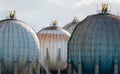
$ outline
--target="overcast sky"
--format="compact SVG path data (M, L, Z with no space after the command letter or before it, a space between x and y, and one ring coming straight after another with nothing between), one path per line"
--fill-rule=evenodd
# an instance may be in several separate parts
M67 24L73 20L74 16L77 16L79 21L80 21L86 17L88 16L86 15L91 15L96 13L98 12L96 11L101 9L101 3L106 3L106 1L109 5L109 10L111 11L110 13L114 14L119 15L120 9L120 0L0 0L0 19L5 19L8 15L8 11L11 10L16 10L16 15L17 19L23 20L24 21L30 25L28 26L30 26L37 32L43 28L49 26L50 26L52 20L57 20L58 22L58 26L62 27Z

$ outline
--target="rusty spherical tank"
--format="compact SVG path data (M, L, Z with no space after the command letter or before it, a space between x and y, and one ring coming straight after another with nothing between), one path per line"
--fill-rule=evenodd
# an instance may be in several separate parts
M43 66L46 70L48 69L52 71L57 71L59 66L61 71L62 70L63 70L67 68L67 43L70 36L70 34L65 30L55 25L52 26L44 28L37 33L40 43L40 49L41 47L40 54L40 61Z
M0 22L0 63L2 60L2 67L1 65L2 70L2 74L14 74L14 69L13 69L15 64L13 63L17 62L17 67L16 71L18 74L22 74L22 73L28 64L29 61L31 61L33 65L39 57L39 41L36 34L33 30L33 29L29 27L26 23L20 20L14 19L10 18L12 19L8 19L2 20Z
M79 23L77 17L74 17L73 21L63 27L63 29L67 30L71 35L73 31L78 23Z
M77 72L81 70L82 74L109 74L120 73L120 17L118 16L107 13L101 13L99 14L91 15L86 18L76 26L76 28L73 33L68 43L68 63L72 63L74 68L75 68ZM98 72L100 73L97 73Z

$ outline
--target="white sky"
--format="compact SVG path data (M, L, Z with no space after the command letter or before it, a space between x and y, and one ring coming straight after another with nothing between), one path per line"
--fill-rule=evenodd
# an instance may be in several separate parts
M43 28L47 26L50 26L52 20L58 20L58 26L62 27L67 24L73 20L74 16L77 16L79 20L80 21L86 17L88 16L86 15L91 15L96 13L98 12L96 11L101 9L101 3L106 3L106 1L109 5L109 10L111 10L111 12L110 13L118 15L118 14L120 11L120 0L0 0L0 19L5 19L8 15L8 11L11 10L16 10L16 15L17 19L23 20L24 21L30 25L28 26L30 26L37 32Z

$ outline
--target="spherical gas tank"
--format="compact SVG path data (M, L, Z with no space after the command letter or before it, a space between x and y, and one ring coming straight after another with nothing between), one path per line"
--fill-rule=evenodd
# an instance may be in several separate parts
M63 27L63 29L67 30L71 35L73 31L78 23L79 23L77 17L74 17L73 21Z
M24 69L28 64L29 61L31 61L33 65L39 57L39 41L36 34L33 30L33 29L29 27L26 23L20 20L15 19L11 18L9 19L1 20L0 23L0 61L2 61L2 64L3 62L1 69L2 67L2 74L15 74L13 73L14 69L13 69L15 64L13 63L17 62L17 71L18 69L17 73L20 74L21 74Z
M101 13L99 14L91 15L86 18L80 23L76 26L76 28L73 33L68 43L68 62L71 63L72 61L73 66L76 70L77 72L80 69L82 69L82 74L96 74L94 73L99 72L99 74L114 74L114 72L118 71L118 74L120 73L120 54L120 17L118 16L107 13ZM77 65L79 64L83 66L81 66Z
M40 43L40 48L41 48L40 52L41 60L40 59L41 63L45 69L48 69L52 71L57 71L59 66L61 70L63 70L67 68L67 43L70 36L70 34L65 30L59 27L54 24L53 25L53 26L48 27L44 28L37 33Z

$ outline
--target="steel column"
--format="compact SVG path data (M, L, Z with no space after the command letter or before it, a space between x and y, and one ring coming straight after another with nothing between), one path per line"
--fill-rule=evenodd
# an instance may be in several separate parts
M60 66L59 64L58 70L58 74L61 74L60 70Z
M70 63L68 63L68 74L72 74L72 64Z
M49 71L48 66L48 59L46 59L46 63L47 61L46 66L47 64L46 74L50 74L49 73L48 69Z
M17 61L14 61L14 74L17 74L18 69L18 65L17 67L18 63Z
M114 65L114 74L118 74L118 64L116 62Z
M99 64L95 64L95 74L99 74Z
M72 74L77 74L75 70L73 68L72 70Z
M44 69L43 68L39 71L42 71L39 73L43 74L46 74Z
M2 61L0 61L0 74L2 74Z
M60 64L61 60L61 52L59 47L58 58L58 74L61 74L60 70L61 66Z
M32 62L30 61L28 61L28 74L32 74L33 73L32 68Z
M40 74L40 64L38 60L36 67L36 74Z
M82 74L82 64L80 62L78 65L78 74Z
M47 69L46 70L46 74L50 74L49 71L48 67L49 65L49 56L48 47L46 50L46 63Z

